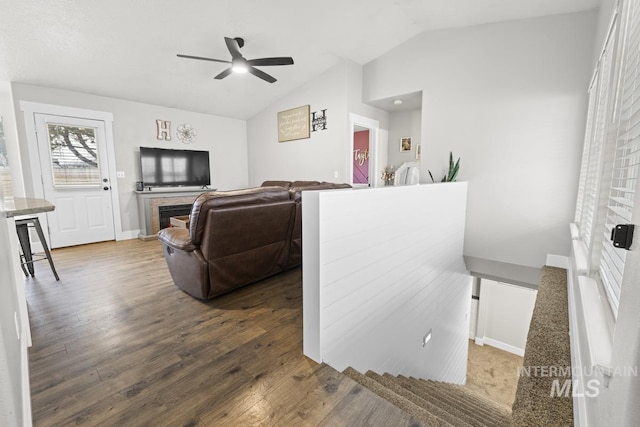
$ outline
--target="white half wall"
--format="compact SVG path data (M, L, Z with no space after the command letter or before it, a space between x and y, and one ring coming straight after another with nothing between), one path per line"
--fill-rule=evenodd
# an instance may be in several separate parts
M18 243L15 225L13 218L6 218L2 204L2 192L0 189L0 244L2 248L0 255L0 425L9 427L20 426L31 426L31 408L28 357L28 348L31 344L31 338L26 299L24 291L24 280L20 268Z
M304 352L309 358L327 363L340 371L350 366L362 372L370 370L464 384L466 376L472 277L466 271L462 253L465 219L467 183L441 184L397 187L385 187L357 190L309 191L303 193L303 250ZM430 330L432 339L423 347L423 340Z
M363 66L363 92L365 101L384 99L401 94L422 91L422 176L427 183L429 168L435 177L442 176L448 165L449 151L461 159L459 180L469 181L468 217L464 254L480 258L539 268L544 264L547 253L567 256L571 247L565 225L573 219L587 107L587 88L591 75L596 12L592 11L423 33Z

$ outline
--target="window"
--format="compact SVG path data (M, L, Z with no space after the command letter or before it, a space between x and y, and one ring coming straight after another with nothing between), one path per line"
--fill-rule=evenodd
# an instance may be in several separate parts
M637 179L640 166L640 95L637 90L640 82L640 8L636 0L627 5L628 29L620 85L620 97L619 118L617 123L613 150L611 183L607 196L607 212L604 220L603 241L600 260L599 272L613 310L616 315L618 306L626 255L626 251L614 248L610 240L611 229L617 224L631 223Z
M626 255L626 251L614 248L610 239L612 229L618 224L631 223L637 179L640 168L640 0L629 0L624 3L625 10L622 22L617 13L613 17L612 25L595 73L589 97L589 107L575 219L579 226L581 239L589 254L591 275L604 286L613 315L617 316Z
M100 186L102 182L99 169L96 139L96 128L90 127L71 126L58 124L48 123L47 127L51 156L53 179L53 183L55 187L86 185Z
M588 251L593 245L593 232L596 227L597 213L603 166L602 162L610 114L610 103L611 81L613 65L612 61L614 48L613 37L609 37L598 65L594 80L594 85L590 92L590 114L588 126L585 138L585 145L583 155L583 167L581 173L584 178L584 183L582 188L579 226L582 239Z

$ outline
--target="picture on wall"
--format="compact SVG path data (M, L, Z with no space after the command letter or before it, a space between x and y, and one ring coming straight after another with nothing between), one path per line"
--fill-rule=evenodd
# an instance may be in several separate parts
M301 139L310 138L310 105L306 105L277 113L278 137L278 142L283 142Z
M403 152L411 151L412 149L412 138L410 137L402 137L400 140L400 151Z

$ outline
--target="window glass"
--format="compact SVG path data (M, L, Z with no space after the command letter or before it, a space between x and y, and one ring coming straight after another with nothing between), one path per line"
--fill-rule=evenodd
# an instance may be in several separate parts
M58 187L84 185L101 185L101 179L98 162L96 128L63 125L59 124L47 123L48 135L50 147L54 186Z

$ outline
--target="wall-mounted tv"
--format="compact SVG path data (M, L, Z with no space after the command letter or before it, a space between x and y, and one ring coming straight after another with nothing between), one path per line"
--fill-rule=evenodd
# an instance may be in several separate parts
M169 149L146 147L140 147L141 178L144 186L205 186L210 185L210 172L209 151Z

